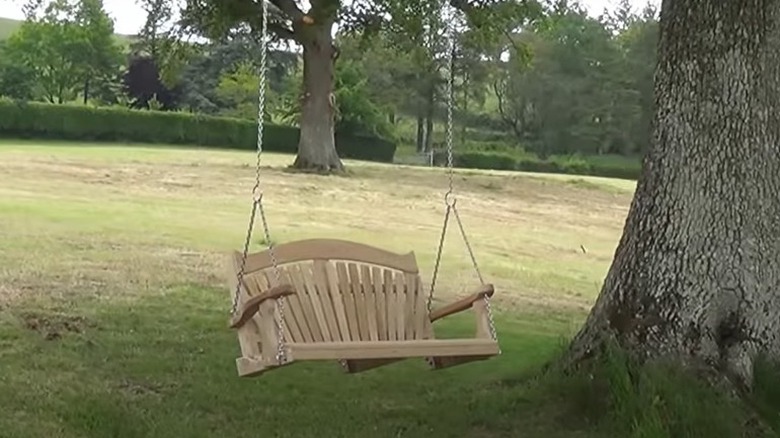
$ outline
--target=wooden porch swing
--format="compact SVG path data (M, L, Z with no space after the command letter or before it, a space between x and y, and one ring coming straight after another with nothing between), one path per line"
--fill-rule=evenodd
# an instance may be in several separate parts
M270 370L299 361L338 360L346 372L355 373L409 358L424 357L432 368L439 369L488 358L500 354L490 303L495 288L484 282L458 213L453 190L452 131L452 68L448 80L447 140L449 188L444 197L446 208L430 290L425 293L414 253L398 254L360 243L334 239L310 239L269 246L267 250L250 254L248 250L257 213L261 216L266 242L271 242L260 189L260 159L262 151L262 116L264 108L266 41L263 33L262 42L256 176L251 213L243 252L234 252L229 256L230 286L233 299L229 326L237 331L242 356L235 360L239 376L256 376ZM435 310L431 308L446 233L451 212L455 217L481 284L470 296ZM470 339L435 339L432 323L445 317L472 308L476 319L475 336ZM267 2L262 2L265 22Z

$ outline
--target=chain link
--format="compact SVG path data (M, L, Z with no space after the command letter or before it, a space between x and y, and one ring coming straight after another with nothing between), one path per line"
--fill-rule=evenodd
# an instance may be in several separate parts
M265 241L268 246L268 251L272 264L277 284L281 284L281 276L263 204L263 193L261 187L261 160L263 149L264 123L267 61L267 31L268 19L267 2L262 1L262 25L260 37L260 58L259 75L257 137L256 148L255 182L252 191L253 203L242 255L242 259L239 271L237 284L230 314L235 314L237 309L240 296L240 292L246 267L246 262L257 212L259 211L263 228ZM282 363L286 361L285 348L285 334L283 321L284 315L284 296L276 300L276 311L274 317L279 341L276 358L278 362Z
M497 332L494 321L490 298L486 295L483 295L483 299L485 303L488 316L488 319L491 337L493 340L497 340ZM499 351L500 354L500 348Z

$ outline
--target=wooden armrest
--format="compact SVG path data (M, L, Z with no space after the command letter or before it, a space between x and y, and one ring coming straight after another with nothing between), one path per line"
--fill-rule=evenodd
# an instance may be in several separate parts
M273 287L262 293L251 297L238 308L236 313L231 318L229 324L230 328L238 328L244 325L248 320L252 318L264 301L272 299L277 299L284 296L290 295L295 293L295 290L293 286L288 284L284 284Z
M435 322L437 320L456 313L469 309L477 301L484 298L485 296L492 297L494 293L494 286L491 284L484 284L476 292L469 296L431 312L430 317L431 322Z

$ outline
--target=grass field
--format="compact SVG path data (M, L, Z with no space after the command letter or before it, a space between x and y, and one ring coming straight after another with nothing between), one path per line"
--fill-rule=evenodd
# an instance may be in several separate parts
M233 362L239 350L234 333L225 328L230 295L224 284L223 253L240 247L246 226L253 175L253 154L188 149L0 142L0 422L1 437L200 437L223 436L299 437L577 437L626 436L600 416L608 409L588 380L538 379L540 366L557 355L566 338L577 328L594 298L613 254L633 188L631 181L493 172L457 172L460 211L486 276L498 287L494 304L503 356L487 361L431 373L421 361L409 361L356 375L344 375L334 363L302 363L253 379L237 379ZM327 177L289 173L283 169L292 157L266 154L264 171L268 213L275 242L316 236L347 238L400 251L415 250L424 272L430 272L442 215L445 174L439 170L349 162L350 176ZM476 281L462 246L454 233L447 244L436 305L461 295ZM437 332L467 334L473 320L464 315L437 325ZM711 434L674 436L735 436L712 421ZM706 415L724 409L714 401ZM670 407L688 406L684 397Z

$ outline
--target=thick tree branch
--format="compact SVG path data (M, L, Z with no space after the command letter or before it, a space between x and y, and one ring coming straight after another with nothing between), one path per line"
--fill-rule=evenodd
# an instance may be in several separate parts
M268 31L271 32L281 39L293 40L298 41L297 36L293 30L281 23L277 23L270 22L268 25Z
M304 12L297 6L294 0L269 0L271 4L272 4L287 15L291 19L294 21L300 20L304 16Z
M516 119L509 116L506 106L505 98L505 91L502 89L507 85L499 86L499 78L493 82L492 86L497 100L499 114L502 120L513 132L518 140L522 138L522 133L519 127L519 121Z

